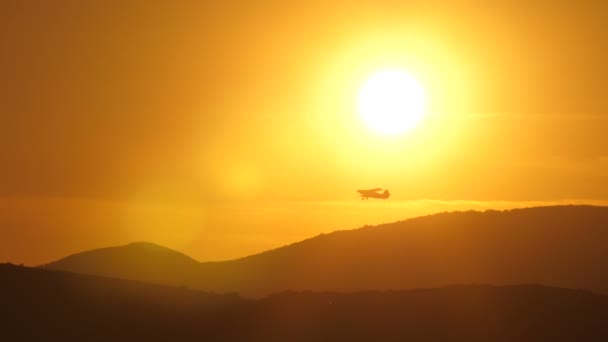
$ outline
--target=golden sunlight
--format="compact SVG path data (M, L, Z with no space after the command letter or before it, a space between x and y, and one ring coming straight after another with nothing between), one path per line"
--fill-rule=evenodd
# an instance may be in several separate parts
M417 79L405 71L397 69L386 69L373 74L362 86L358 95L358 112L362 119L369 128L386 135L394 135L409 131L415 127L425 114L426 104L425 90Z

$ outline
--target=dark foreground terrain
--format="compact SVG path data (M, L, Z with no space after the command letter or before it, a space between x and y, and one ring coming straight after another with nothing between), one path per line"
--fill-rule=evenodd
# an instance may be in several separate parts
M235 294L222 295L205 293L188 289L147 284L138 282L35 269L5 264L0 266L0 341L40 341L51 340L74 341L296 341L530 341L608 341L608 297L585 291L531 285L509 286L453 286L433 289L343 294L336 293L290 292L273 295L256 301L243 299Z

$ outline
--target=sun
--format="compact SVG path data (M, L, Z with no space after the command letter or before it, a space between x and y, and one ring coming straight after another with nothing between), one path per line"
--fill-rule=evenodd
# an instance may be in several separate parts
M412 130L424 116L426 108L426 97L424 89L420 82L408 72L398 69L386 69L373 74L361 87L358 96L358 112L367 127L384 135L395 135Z

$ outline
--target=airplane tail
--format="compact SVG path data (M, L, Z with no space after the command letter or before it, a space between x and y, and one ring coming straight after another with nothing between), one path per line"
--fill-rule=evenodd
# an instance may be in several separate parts
M390 194L391 193L387 190L386 189L383 193L383 198L389 198Z

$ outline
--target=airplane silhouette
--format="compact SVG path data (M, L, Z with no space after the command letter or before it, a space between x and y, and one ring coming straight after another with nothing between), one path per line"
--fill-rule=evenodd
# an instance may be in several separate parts
M376 189L364 190L357 190L357 192L361 197L362 201L363 199L374 198L385 199L389 198L390 194L388 190L384 190L384 192L382 193L379 192L383 190L382 188L374 188Z

